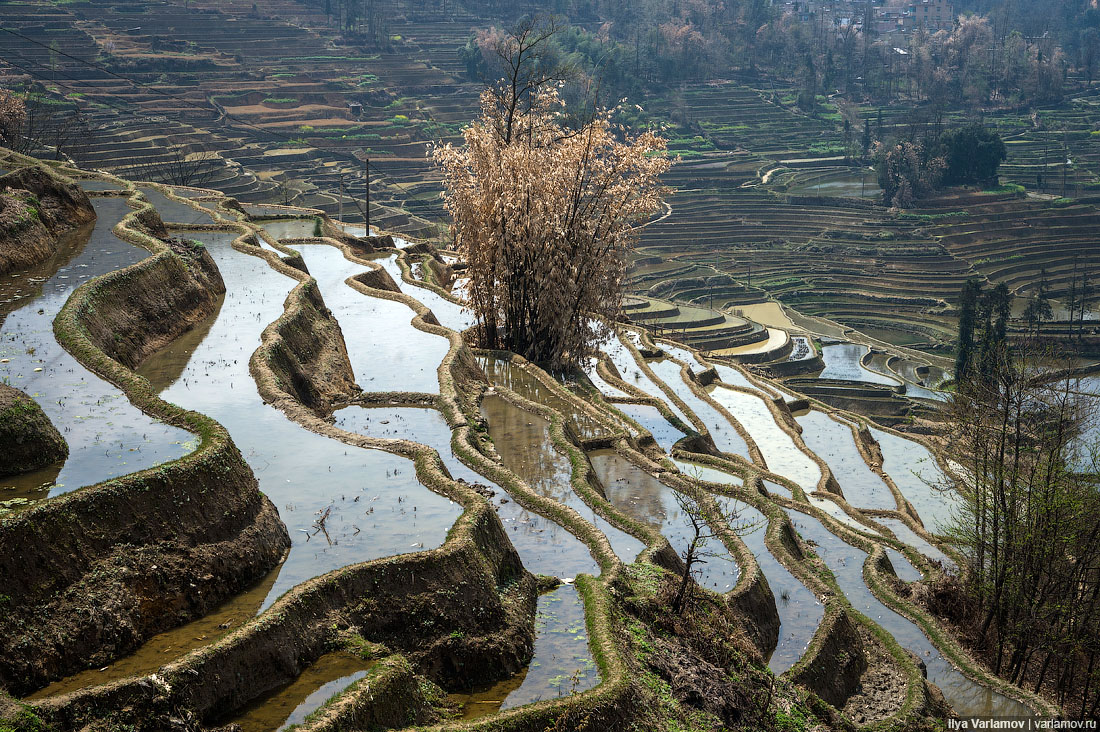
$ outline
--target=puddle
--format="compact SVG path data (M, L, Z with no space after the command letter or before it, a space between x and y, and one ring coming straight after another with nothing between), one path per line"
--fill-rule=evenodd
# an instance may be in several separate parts
M675 551L683 557L693 537L693 531L688 518L677 503L675 491L624 457L610 450L600 450L589 453L589 458L610 502L623 513L657 530L667 538ZM725 593L733 589L741 570L719 539L713 538L707 542L706 550L718 555L705 558L705 562L698 565L696 580L700 586L719 593Z
M90 669L58 681L29 696L30 700L40 699L129 677L146 675L175 660L192 650L212 643L251 619L257 612L280 574L278 566L249 589L226 601L203 617L150 638L132 655L122 658L102 669Z
M738 476L709 465L693 462L670 458L672 462L682 474L700 480L721 484L739 486L743 484L743 480Z
M490 499L526 568L533 573L568 578L584 572L598 577L600 570L585 544L558 524L519 505L502 488L465 465L451 450L451 431L442 415L436 409L411 407L365 407L354 405L335 411L336 426L355 433L376 437L408 439L434 448L453 477L474 484L488 485L498 493Z
M639 404L623 404L613 405L619 410L633 419L652 434L658 445L666 452L671 453L673 445L686 435L671 424L660 412L656 407Z
M156 209L161 218L165 223L202 224L211 224L215 221L208 212L197 210L185 203L170 199L158 190L146 187L138 187L144 196Z
M867 346L855 343L839 343L822 346L821 353L825 368L817 377L821 379L833 379L864 382L894 386L900 385L900 380L867 369L862 366L861 359L871 350Z
M757 525L752 531L740 534L742 539L756 558L773 594L781 623L778 642L769 660L769 668L777 675L784 673L800 659L823 618L824 607L814 594L771 554L765 543L765 534L768 523L765 515L752 506L728 497L716 497L727 511L736 511L745 523Z
M797 447L791 437L779 427L766 403L759 397L720 386L714 386L707 388L712 397L721 404L738 420L754 439L771 471L790 479L807 491L815 490L821 477L821 470L814 461Z
M863 581L862 571L866 553L845 543L827 530L814 518L793 510L787 510L795 527L802 536L816 545L814 549L833 572L841 589L854 607L894 636L901 645L913 652L926 663L928 671L928 679L940 688L948 701L961 716L1032 717L1031 712L1022 704L971 680L952 667L915 624L886 607L872 594Z
M601 517L574 492L570 484L572 469L569 459L555 450L550 440L548 423L540 417L520 409L499 396L488 395L482 399L481 412L488 422L490 434L504 465L525 481L533 491L574 509L583 518L593 523L608 539L613 550L623 562L631 563L645 547L642 541L618 529Z
M110 232L115 223L131 211L122 198L101 198L93 201L98 217L95 227L86 229L48 264L27 271L10 273L0 278L0 304L8 313L0 330L0 360L0 379L32 396L68 442L70 452L65 464L18 476L0 478L0 501L15 501L7 505L21 505L177 459L197 447L197 438L188 432L156 421L133 406L119 389L84 368L54 340L53 319L76 288L92 278L130 265L147 257L149 252L118 239Z
M463 693L450 694L448 698L462 706L461 719L473 719L527 704L582 692L595 686L600 682L599 672L589 652L583 603L574 585L563 585L539 597L536 619L536 636L533 659L526 669L511 678L490 686Z
M649 366L660 379L676 393L679 398L703 421L711 435L714 442L720 451L741 456L750 460L747 443L725 417L706 401L696 395L682 377L680 364L676 361L663 359L649 362Z
M364 266L348 261L338 249L327 245L304 245L293 248L301 253L311 275L316 279L325 302L339 322L357 383L365 391L406 391L435 393L439 391L437 368L449 351L449 340L417 329L410 323L416 314L404 303L364 295L345 284L346 279L365 270Z
M591 416L573 405L573 403L557 394L524 369L513 365L508 361L504 361L491 356L479 356L477 360L493 384L508 388L517 394L529 400L549 407L560 413L576 427L579 434L585 439L589 439L613 434Z
M291 725L302 724L308 715L320 708L329 699L366 675L373 663L346 652L336 652L323 655L307 668L293 681L267 694L246 707L232 722L240 726L241 732L267 732L287 730Z
M824 412L812 410L806 414L798 416L797 421L803 427L802 438L809 449L827 462L840 486L847 502L856 507L890 510L897 509L895 498L880 476L870 469L859 451L849 426L833 419Z
M296 282L270 268L265 260L231 249L232 233L211 233L200 236L220 269L228 290L219 315L205 339L190 353L177 356L187 362L176 381L161 395L169 401L211 416L226 427L259 480L261 490L273 501L288 529L294 546L262 607L267 607L282 593L307 579L352 563L439 546L462 508L418 483L412 461L383 451L355 448L309 431L288 420L281 412L263 403L249 372L249 358L259 345L261 331L283 313L283 301ZM348 289L367 304L370 300Z
M955 507L961 504L963 498L952 489L942 490L932 486L946 485L947 479L931 454L922 444L870 427L873 436L880 445L883 456L883 470L891 477L902 494L916 509L926 529L932 533L943 534L950 526Z
M875 517L875 521L890 529L900 541L912 547L930 559L941 562L946 570L953 572L957 569L954 561L938 548L921 537L902 521L895 518Z

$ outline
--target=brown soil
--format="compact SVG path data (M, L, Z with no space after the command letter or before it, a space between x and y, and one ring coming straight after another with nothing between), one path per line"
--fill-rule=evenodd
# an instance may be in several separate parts
M908 681L903 671L898 668L892 656L877 638L866 628L858 625L858 630L869 665L859 678L858 683L841 710L860 726L889 718L900 710L906 698Z
M25 167L0 177L0 274L16 269L27 268L49 259L57 251L62 233L96 220L95 212L87 196L79 186L73 183L64 183L40 167Z
M45 467L64 458L69 454L66 442L36 402L21 391L5 384L0 384L0 476L11 475L27 472Z
M150 355L214 313L220 296L225 292L224 284L213 260L203 246L177 239L167 241L175 256L163 254L155 265L132 268L112 275L120 284L97 302L95 317L83 318L89 336L103 352L130 368L134 368Z

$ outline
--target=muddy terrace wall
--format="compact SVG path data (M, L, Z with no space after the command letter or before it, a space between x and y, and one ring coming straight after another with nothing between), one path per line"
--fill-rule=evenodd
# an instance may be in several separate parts
M0 197L0 273L32 266L48 259L56 252L62 234L94 221L96 216L86 193L73 181L57 174L37 161L19 156L11 156L28 166L0 176L0 189L5 191Z
M157 282L167 286L186 280L172 276L187 266L163 242L136 231L133 213L115 229L125 240L150 250L154 255L128 268L88 282L74 293L54 322L57 340L87 367L120 387L131 401L150 414L195 433L201 441L197 449L180 460L65 494L0 522L0 583L9 599L0 620L0 684L18 696L74 671L104 664L136 648L147 637L205 613L216 604L249 586L274 566L290 543L275 507L258 491L254 477L222 426L203 415L180 409L159 399L146 382L101 349L88 324L96 322L98 305L139 322L146 299L132 289L140 283ZM160 312L160 335L182 332L189 325L187 315L176 320ZM139 353L145 344L134 328L131 345Z

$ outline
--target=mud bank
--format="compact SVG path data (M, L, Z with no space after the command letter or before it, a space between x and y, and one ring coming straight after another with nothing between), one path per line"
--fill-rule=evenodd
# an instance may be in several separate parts
M0 623L0 683L12 693L24 695L49 681L89 667L101 666L139 646L146 638L199 616L257 581L280 559L290 541L273 505L258 492L254 477L224 429L210 418L164 403L151 390L148 383L105 352L92 332L101 306L134 323L155 317L141 309L149 301L132 290L134 283L198 282L170 276L189 268L164 242L136 231L132 214L116 229L121 236L154 252L154 256L85 284L74 293L53 324L59 342L85 366L117 385L143 411L198 435L201 441L195 452L173 462L69 493L0 523L0 583L10 600ZM130 345L137 354L150 347L144 337L136 330ZM179 323L162 327L161 333L184 330Z
M11 475L37 470L62 459L68 454L68 447L61 435L35 401L19 390L5 384L0 384L0 476Z
M76 183L63 178L41 166L29 166L0 176L0 274L13 270L32 266L48 259L58 251L61 234L96 220L95 212L87 195Z

